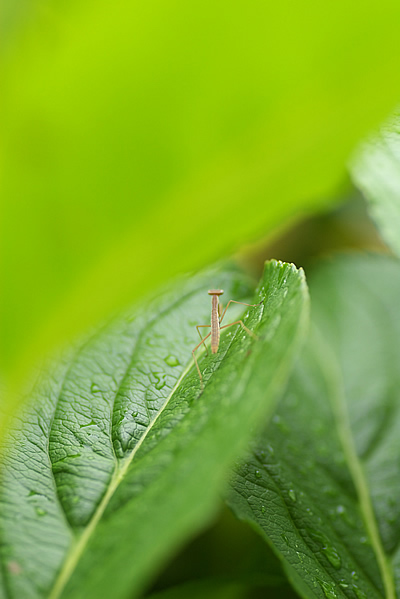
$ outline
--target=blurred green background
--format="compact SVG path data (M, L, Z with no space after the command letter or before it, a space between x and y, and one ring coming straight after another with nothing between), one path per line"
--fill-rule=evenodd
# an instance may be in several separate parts
M388 114L400 97L400 82L394 75L398 66L400 4L394 0L354 2L339 0L326 6L315 0L305 2L162 2L70 0L25 1L2 3L0 58L2 89L0 103L0 333L1 377L12 398L27 378L33 365L45 354L89 326L178 273L199 268L236 251L295 220L337 201L347 190L346 161L358 141Z

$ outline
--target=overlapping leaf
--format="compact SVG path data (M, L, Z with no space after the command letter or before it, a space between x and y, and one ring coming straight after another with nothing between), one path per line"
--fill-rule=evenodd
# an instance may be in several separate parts
M209 318L208 286L225 287L227 297L244 298L250 294L245 278L232 271L207 273L175 285L172 290L143 308L113 321L86 339L47 372L41 374L24 412L8 436L1 476L0 516L2 578L0 594L9 599L123 597L136 595L162 559L212 514L229 465L251 436L253 428L270 415L287 376L295 350L302 335L307 314L307 294L303 274L290 265L269 262L254 302L262 304L248 309L244 323L259 336L255 341L240 328L228 329L222 340L219 354L199 360L205 381L205 390L201 394L199 378L191 360L191 350L197 342L194 324L206 324Z
M398 254L400 254L400 134L399 130L400 115L397 111L376 136L371 137L369 141L362 145L351 164L351 171L354 182L363 192L370 208L370 212L387 244Z
M394 260L377 256L344 259L320 269L311 286L314 320L313 333L291 380L287 393L271 423L264 432L245 464L237 468L229 494L229 503L240 517L255 524L282 560L289 576L301 597L327 599L393 599L400 595L399 554L400 408L400 319L398 309L400 297L400 265Z

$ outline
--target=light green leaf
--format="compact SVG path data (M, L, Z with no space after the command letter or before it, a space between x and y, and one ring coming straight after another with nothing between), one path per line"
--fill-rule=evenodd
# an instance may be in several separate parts
M361 146L351 163L351 172L354 182L365 195L372 217L376 223L385 241L395 253L400 254L400 114L396 113L375 136Z
M246 299L250 291L246 279L232 271L216 271L189 278L146 306L103 327L61 360L56 369L40 376L30 403L9 435L1 484L1 554L7 599L128 597L135 596L164 558L213 514L228 468L261 421L268 419L283 388L307 319L307 292L303 274L292 265L269 262L254 302L262 304L249 308L243 321L259 338L255 340L238 327L224 331L219 353L198 359L206 385L201 394L199 377L191 359L191 349L199 342L194 325L209 323L208 287L224 287L227 298Z
M24 378L31 363L65 339L176 274L196 269L221 257L292 219L330 203L345 179L345 164L355 144L393 108L400 94L400 80L392 75L397 70L400 9L398 0L352 2L337 0L327 5L311 0L306 3L208 1L138 2L130 0L84 0L72 2L43 1L26 3L20 27L14 30L1 57L2 81L0 124L1 223L0 228L0 352L3 371L17 383Z
M285 398L248 459L236 470L229 494L229 502L239 517L254 524L282 560L289 578L302 597L309 599L340 599L345 597L363 599L394 599L400 592L400 517L398 500L400 475L400 384L400 322L398 311L400 296L400 264L393 259L372 256L344 258L320 268L311 285L314 327L313 332L291 379Z

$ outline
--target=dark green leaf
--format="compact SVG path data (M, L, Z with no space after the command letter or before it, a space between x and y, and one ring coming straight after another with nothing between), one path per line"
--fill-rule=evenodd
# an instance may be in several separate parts
M293 592L285 579L271 580L271 586L264 586L261 584L257 584L258 580L243 582L234 580L230 581L207 579L187 583L150 595L148 599L223 599L255 599L259 597L268 597L268 599L296 599L298 596Z
M320 269L311 286L314 325L311 336L292 377L285 397L275 415L243 465L237 468L229 493L229 503L240 517L255 525L282 560L289 578L302 597L309 599L322 598L394 599L400 590L399 575L400 507L398 501L400 478L400 343L400 321L398 308L400 301L400 266L395 260L376 256L343 259Z
M1 488L1 553L6 597L15 599L125 597L138 592L165 557L214 513L227 469L261 421L268 418L284 385L307 318L307 292L303 274L293 266L270 261L254 301L262 305L248 308L244 323L259 336L254 340L237 327L224 331L219 353L199 360L206 384L201 395L199 378L191 359L191 349L199 342L194 325L209 323L208 287L224 287L227 298L247 298L250 289L244 278L231 271L206 273L188 279L146 306L103 327L58 363L57 368L40 376L30 403L9 435Z

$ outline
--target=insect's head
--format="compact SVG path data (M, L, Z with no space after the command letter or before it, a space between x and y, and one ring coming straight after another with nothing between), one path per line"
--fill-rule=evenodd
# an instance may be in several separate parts
M224 290L218 289L212 289L208 291L209 296L210 295L216 295L218 296L223 294L224 292Z

